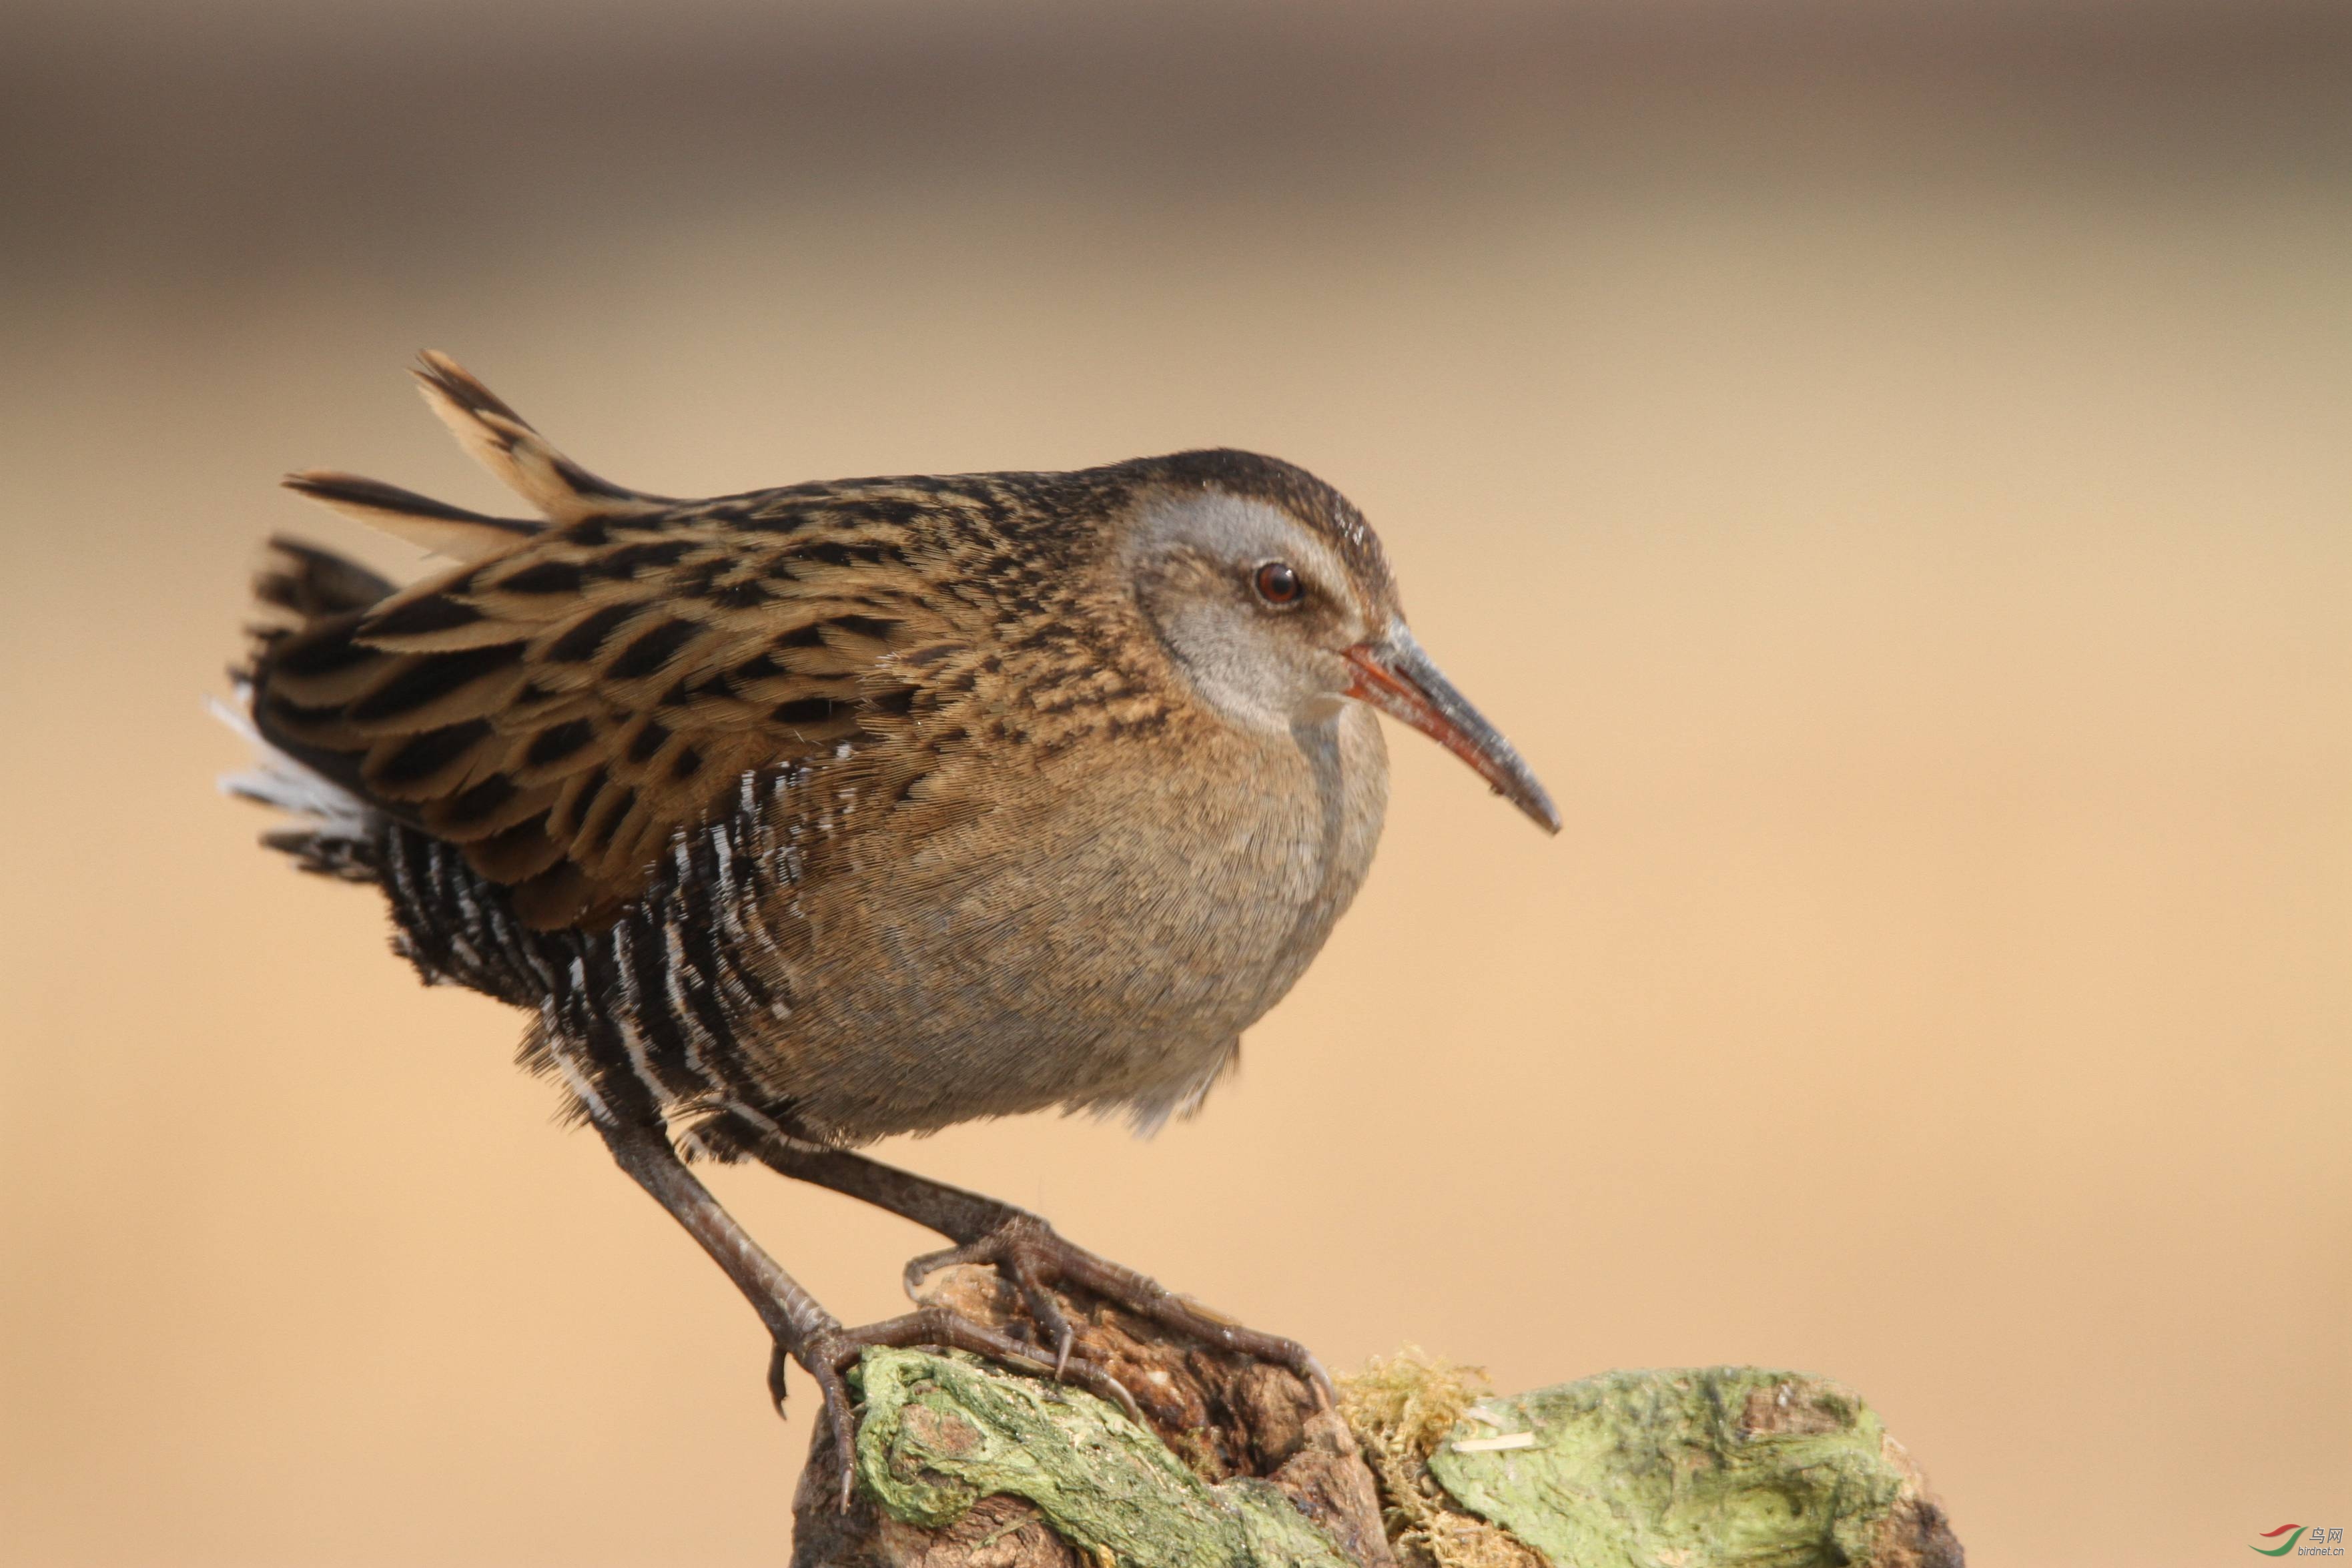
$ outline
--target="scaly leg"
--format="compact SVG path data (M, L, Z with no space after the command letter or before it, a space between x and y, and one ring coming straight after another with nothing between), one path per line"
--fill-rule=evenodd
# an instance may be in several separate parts
M597 1100L589 1100L591 1118L618 1163L697 1240L749 1300L772 1337L768 1386L781 1415L784 1398L784 1366L787 1359L799 1362L818 1385L837 1452L843 1508L848 1506L855 1462L855 1419L843 1373L866 1346L929 1346L964 1350L1034 1372L1058 1373L1063 1371L1027 1345L942 1309L926 1309L862 1328L845 1328L760 1247L678 1158L661 1125L625 1119ZM1087 1363L1074 1368L1082 1385L1137 1414L1131 1395L1102 1369Z
M953 1264L992 1264L1016 1287L1038 1325L1055 1341L1054 1372L1058 1378L1070 1365L1074 1331L1050 1286L1068 1282L1207 1344L1286 1368L1306 1383L1327 1408L1335 1397L1328 1375L1312 1353L1294 1341L1248 1329L1059 1237L1046 1221L1028 1211L852 1153L803 1142L737 1116L731 1124L737 1141L773 1170L876 1205L944 1236L956 1246L910 1260L905 1281L910 1293L930 1274Z

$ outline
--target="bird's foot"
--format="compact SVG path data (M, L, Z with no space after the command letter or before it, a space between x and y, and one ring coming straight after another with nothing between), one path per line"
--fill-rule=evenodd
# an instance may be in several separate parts
M1120 1406L1131 1419L1143 1419L1131 1394L1102 1367L1087 1358L1062 1355L1049 1362L1037 1349L943 1307L930 1306L898 1317L859 1327L828 1326L793 1344L778 1338L769 1366L769 1390L780 1415L784 1409L786 1362L797 1362L817 1384L838 1462L841 1507L848 1508L855 1477L856 1419L844 1373L870 1347L951 1349L969 1352L1021 1370L1068 1380Z
M915 1258L905 1268L905 1287L913 1297L929 1275L957 1264L992 1265L1018 1294L1054 1352L1050 1369L1057 1378L1081 1363L1071 1354L1076 1331L1053 1285L1074 1284L1121 1308L1212 1347L1286 1369L1307 1386L1321 1408L1330 1408L1336 1397L1329 1377L1314 1354L1294 1341L1252 1330L1164 1287L1142 1274L1102 1258L1063 1238L1042 1217L1020 1213L971 1243Z

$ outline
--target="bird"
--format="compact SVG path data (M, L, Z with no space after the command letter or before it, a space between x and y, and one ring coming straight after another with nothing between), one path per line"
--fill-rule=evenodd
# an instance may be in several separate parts
M468 986L525 1014L520 1058L727 1274L769 1331L768 1392L781 1413L791 1363L814 1380L849 1498L855 1413L844 1373L869 1346L943 1346L1081 1384L1135 1413L1132 1393L1081 1355L1052 1287L1076 1284L1202 1342L1286 1366L1328 1402L1329 1379L1303 1345L1246 1327L1064 1238L1041 1215L859 1154L875 1139L1051 1109L1126 1116L1142 1133L1192 1112L1235 1065L1242 1035L1294 985L1363 884L1386 814L1384 713L1441 743L1549 833L1561 821L1535 773L1415 642L1381 543L1355 505L1300 467L1244 450L1204 448L1069 471L877 477L684 500L626 489L582 468L448 355L433 352L414 371L425 398L469 453L521 498L528 516L489 516L338 470L291 473L289 489L444 558L404 586L321 546L276 534L253 584L257 612L223 717L252 742L257 761L222 786L284 814L262 841L306 870L381 890L398 951L426 983ZM857 1197L933 1230L950 1244L907 1265L908 1289L950 1263L993 1266L1042 1331L1024 1341L935 1306L856 1328L832 1315L721 1207L692 1166L746 1161Z

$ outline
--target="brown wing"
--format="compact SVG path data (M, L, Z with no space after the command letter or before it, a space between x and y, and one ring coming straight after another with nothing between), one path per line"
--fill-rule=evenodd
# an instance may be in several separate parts
M519 915L542 930L604 920L636 891L673 834L724 810L744 772L834 757L841 748L887 755L918 697L912 682L958 640L905 563L904 530L853 510L829 513L821 503L793 509L788 527L748 504L709 503L659 513L593 517L527 538L511 549L412 586L364 609L321 614L289 630L265 631L255 659L257 723L272 742L409 824L461 847L477 871L510 889Z

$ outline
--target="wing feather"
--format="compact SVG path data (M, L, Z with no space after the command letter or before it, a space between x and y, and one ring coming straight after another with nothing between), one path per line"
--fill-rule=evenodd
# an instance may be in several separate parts
M742 774L795 763L835 765L845 744L866 772L901 757L892 799L937 806L940 790L899 742L909 724L908 680L952 663L937 651L960 646L962 634L928 599L913 569L878 558L871 521L814 501L790 532L745 527L748 502L712 502L638 515L583 517L356 608L344 602L291 630L266 634L257 656L257 720L265 733L397 817L461 847L476 871L509 889L519 915L546 930L604 920L636 891L673 836L731 807Z

